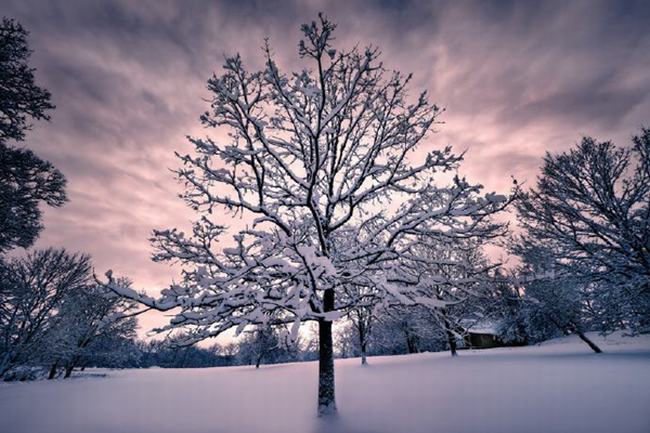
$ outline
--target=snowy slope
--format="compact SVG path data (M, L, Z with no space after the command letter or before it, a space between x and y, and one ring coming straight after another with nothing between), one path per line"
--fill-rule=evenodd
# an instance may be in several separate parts
M266 366L256 370L249 367L173 370L160 369L113 371L105 378L89 377L66 381L0 385L0 433L92 433L122 432L235 433L275 432L281 433L338 432L363 433L431 432L450 433L473 432L518 433L587 432L650 433L650 340L648 336L637 338L610 337L605 341L595 336L607 353L597 356L573 337L551 341L539 346L464 352L455 360L445 353L370 358L370 367L360 367L358 359L339 360L336 364L339 417L335 422L323 422L315 417L317 365L313 363Z

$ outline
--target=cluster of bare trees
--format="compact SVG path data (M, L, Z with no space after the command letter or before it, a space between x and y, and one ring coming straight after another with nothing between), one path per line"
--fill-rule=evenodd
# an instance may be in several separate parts
M53 378L62 373L67 379L75 367L86 365L99 357L119 356L117 351L110 349L107 340L133 338L137 322L130 314L134 307L133 303L117 296L94 281L90 260L87 256L69 253L62 249L35 250L22 257L3 260L0 264L0 354L0 378L8 379L28 377L42 368L49 369L49 378Z
M136 325L135 317L129 317L134 306L132 302L119 297L96 283L92 275L90 261L87 256L71 254L61 249L37 250L22 257L5 260L0 264L0 352L0 378L7 380L29 378L47 369L50 380L58 376L69 377L75 367L82 367L100 359L120 355L114 344L107 344L112 340L133 338Z
M405 270L410 273L411 278L419 280L422 293L427 299L413 305L405 304L378 303L372 308L364 306L351 309L346 317L347 321L339 336L339 349L342 354L360 356L362 364L366 364L367 353L380 354L415 353L423 351L449 350L452 356L456 356L458 346L462 345L472 324L499 319L501 308L501 296L497 289L504 279L499 272L499 264L491 263L483 253L481 242L477 239L465 240L456 239L452 242L422 242L415 251L414 259Z

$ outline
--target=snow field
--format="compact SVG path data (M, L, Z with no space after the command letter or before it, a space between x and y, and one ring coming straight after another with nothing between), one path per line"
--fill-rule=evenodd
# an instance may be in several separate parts
M160 369L109 371L107 377L79 377L75 380L0 384L0 432L5 433L162 433L170 432L210 433L381 433L410 432L471 433L520 433L587 432L646 433L650 431L650 336L627 338L616 335L605 339L594 336L607 353L597 355L574 337L555 340L538 346L461 352L454 360L446 353L369 358L370 366L362 367L357 359L336 360L337 402L340 414L334 421L316 418L317 366L315 362L265 366L198 369Z

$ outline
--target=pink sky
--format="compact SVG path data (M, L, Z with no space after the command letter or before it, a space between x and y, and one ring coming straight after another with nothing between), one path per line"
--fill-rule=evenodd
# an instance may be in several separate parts
M650 125L650 6L643 2L587 1L531 3L499 1L485 2L309 1L167 2L163 1L113 2L4 0L2 14L19 20L29 30L37 81L52 92L56 108L50 123L39 123L27 137L26 145L54 163L67 176L70 201L61 209L46 209L45 228L37 247L58 246L91 254L99 274L110 268L133 279L135 287L154 291L167 285L179 270L150 261L151 248L148 239L153 228L187 227L193 216L177 196L181 189L169 169L179 166L173 151L190 152L185 135L215 134L202 128L197 117L208 108L205 81L214 72L219 73L224 54L239 52L250 69L261 68L260 46L268 35L284 70L301 68L297 52L300 24L312 20L320 10L338 23L337 44L345 48L355 43L379 45L386 67L414 73L413 94L427 88L433 101L446 109L439 132L428 137L421 151L450 144L458 151L468 150L462 172L491 190L508 192L512 177L533 183L544 153L566 150L586 134L625 145L642 125ZM148 317L143 326L160 323L160 318Z

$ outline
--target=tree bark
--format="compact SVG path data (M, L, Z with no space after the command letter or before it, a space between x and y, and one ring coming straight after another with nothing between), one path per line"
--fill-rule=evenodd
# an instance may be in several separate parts
M64 379L69 378L71 375L75 366L79 363L81 357L77 355L72 358L66 366L65 368L65 372Z
M8 351L3 357L2 361L0 363L0 378L4 377L5 374L11 369L16 358L16 356L12 355L11 351Z
M65 367L65 371L64 378L65 379L70 377L72 372L74 368L74 364L70 363Z
M451 356L453 357L457 356L457 348L455 336L448 328L446 331L448 342L450 348Z
M332 332L332 322L321 319L318 321L319 327L319 377L318 400L318 416L324 416L336 414L335 391L334 358ZM325 290L323 301L324 310L327 312L332 310L334 306L334 293L332 289Z
M419 350L417 342L417 338L409 333L408 331L405 332L406 338L407 350L409 354L412 354L419 353Z
M361 343L361 364L363 365L367 365L367 358L366 347L366 343L365 341Z
M359 324L358 328L359 334L359 340L361 352L361 365L367 365L366 349L367 347L366 335L366 331L365 327L363 323L363 319L359 315Z
M579 338L583 341L596 353L602 353L602 350L591 340L583 333L577 330L577 334Z
M454 334L451 329L451 324L447 318L446 311L443 309L442 313L444 318L444 322L445 330L448 342L452 357L457 356L457 350L456 339Z
M55 378L56 376L58 365L58 360L52 364L52 365L49 371L48 378L48 380L51 380Z

